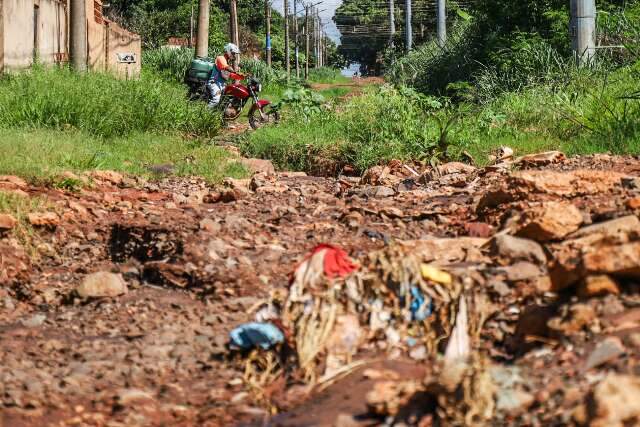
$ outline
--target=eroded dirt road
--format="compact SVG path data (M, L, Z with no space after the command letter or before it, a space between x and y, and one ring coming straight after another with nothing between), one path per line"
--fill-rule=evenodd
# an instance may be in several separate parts
M265 171L246 181L230 181L214 189L197 179L169 179L153 184L111 173L94 173L91 184L76 193L36 187L10 177L0 177L0 191L47 199L46 211L56 214L30 218L35 231L28 248L16 240L16 224L0 225L0 426L82 426L377 425L393 417L406 425L447 425L446 401L426 383L436 378L436 354L414 351L401 344L395 350L365 343L354 359L369 363L320 392L282 378L261 389L259 402L244 380L244 359L226 349L229 330L252 319L262 300L276 291L287 292L291 272L304 255L321 242L340 246L364 267L371 253L404 242L420 241L420 256L457 276L471 277L473 288L491 302L493 309L473 338L474 351L492 365L491 387L482 391L493 403L486 425L620 425L639 421L640 299L638 283L640 268L640 160L603 156L564 160L556 157L482 169L456 164L443 165L436 171L399 163L371 171L363 178L315 178L300 174L270 173L267 164L256 167ZM119 273L126 284L125 294L117 281L104 286L119 296L91 298L106 288L76 290L94 272ZM387 388L412 380L412 394ZM376 405L373 389L394 405ZM375 386L383 376L388 385ZM509 240L513 234L527 240Z

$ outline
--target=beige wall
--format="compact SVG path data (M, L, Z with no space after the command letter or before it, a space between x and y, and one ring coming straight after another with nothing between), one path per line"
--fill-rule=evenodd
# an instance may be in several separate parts
M136 78L140 75L141 65L141 40L139 36L129 32L113 22L109 22L107 28L107 35L108 45L107 56L107 69L124 78ZM121 59L124 54L133 54L134 62L123 62Z
M0 70L22 69L32 65L34 56L34 47L37 46L37 54L40 61L49 64L66 59L68 55L67 28L67 18L66 3L55 0L0 0L0 38L2 45L0 49ZM36 3L38 7L38 14L37 41L35 40L34 11Z
M3 40L3 69L12 69L29 67L32 63L33 59L34 35L33 21L34 11L34 2L31 0L2 0Z
M67 14L65 4L60 2L49 0L40 0L39 15L40 13L38 33L38 58L40 62L48 64L56 63L68 59L67 48Z
M68 15L67 0L0 0L0 71L26 68L33 64L34 48L34 4L39 4L38 47L38 57L41 62L50 64L68 60ZM141 63L141 42L140 37L103 18L100 13L101 0L85 0L87 9L88 63L90 69L97 71L111 71L123 77L132 78L139 76ZM119 59L118 54L133 53L136 62L126 63ZM94 7L97 2L98 8Z

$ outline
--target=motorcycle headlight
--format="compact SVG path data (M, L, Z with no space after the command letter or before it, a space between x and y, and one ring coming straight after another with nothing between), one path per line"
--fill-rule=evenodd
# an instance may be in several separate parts
M260 83L256 85L256 89L258 93L262 91L262 84Z

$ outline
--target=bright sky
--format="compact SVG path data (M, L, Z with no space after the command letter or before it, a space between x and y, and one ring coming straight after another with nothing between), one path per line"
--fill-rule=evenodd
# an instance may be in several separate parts
M343 0L324 0L318 7L320 10L327 9L320 13L323 24L325 24L325 31L334 42L339 43L340 41L340 34L332 19L336 10ZM274 8L282 13L283 9L283 0L273 0ZM303 1L298 1L298 13L300 14L303 9ZM293 0L289 0L290 13L293 13ZM321 0L308 0L307 3L315 4Z

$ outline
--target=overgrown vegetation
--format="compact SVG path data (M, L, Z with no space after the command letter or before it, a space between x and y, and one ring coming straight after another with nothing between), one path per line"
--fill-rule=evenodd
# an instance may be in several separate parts
M78 74L64 68L35 68L31 72L4 76L0 80L0 128L27 128L78 129L88 134L104 138L120 137L142 132L169 133L179 132L184 135L207 137L215 135L220 127L220 119L209 111L204 104L191 102L186 99L186 88L167 83L150 75L138 80L120 80L108 74L94 73Z

